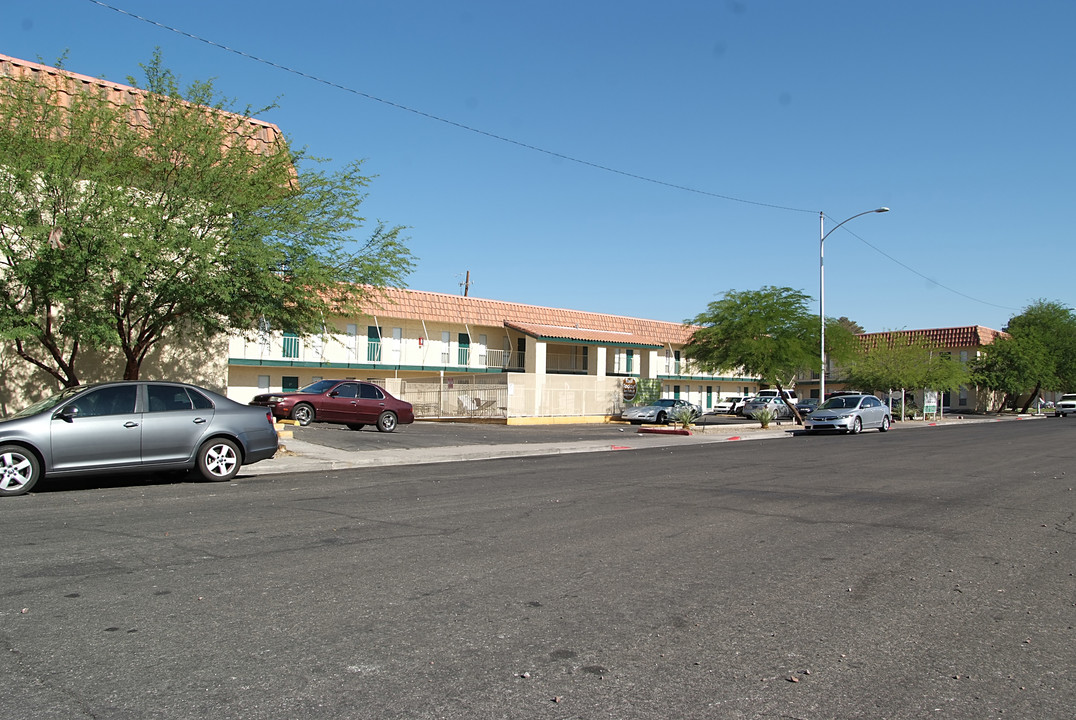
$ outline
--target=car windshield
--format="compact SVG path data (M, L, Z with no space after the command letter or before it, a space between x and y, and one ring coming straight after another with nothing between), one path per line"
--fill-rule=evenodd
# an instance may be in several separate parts
M675 399L660 399L653 403L654 406L663 407L672 407L675 403Z
M340 381L330 380L320 380L298 390L297 392L307 394L320 394L327 391L338 383Z
M819 409L848 409L858 407L860 400L860 396L845 396L841 397L833 397L826 401Z
M87 386L77 386L75 387L67 388L59 393L50 397L33 404L13 415L12 418L29 417L44 412L53 408L74 396L86 390Z

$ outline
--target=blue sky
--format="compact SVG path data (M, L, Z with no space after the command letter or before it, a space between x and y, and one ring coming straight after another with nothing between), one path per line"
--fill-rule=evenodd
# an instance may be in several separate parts
M50 64L67 52L66 69L119 82L140 73L156 47L183 84L213 78L217 89L241 106L280 106L258 117L278 124L295 144L339 163L363 158L372 181L365 216L404 226L419 262L407 285L416 289L458 294L469 270L472 296L673 321L690 319L728 291L787 285L819 298L819 212L826 213L826 228L862 211L888 205L892 212L858 217L826 239L826 314L851 317L870 331L981 324L997 329L1040 297L1076 306L1073 200L1076 196L1075 2L986 0L657 2L618 0L318 2L109 0L108 7L92 0L6 0L0 53Z

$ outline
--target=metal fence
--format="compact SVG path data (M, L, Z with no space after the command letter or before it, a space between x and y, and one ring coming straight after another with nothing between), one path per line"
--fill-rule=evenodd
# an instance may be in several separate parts
M493 418L500 419L507 418L508 402L508 384L501 378L492 381L479 377L467 377L430 380L405 380L401 383L400 397L413 405L416 417L421 419L442 418Z

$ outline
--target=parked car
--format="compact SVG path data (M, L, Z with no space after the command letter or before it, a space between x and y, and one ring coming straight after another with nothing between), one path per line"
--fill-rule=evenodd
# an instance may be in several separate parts
M757 412L766 409L773 412L775 418L791 418L793 414L791 410L783 400L774 395L760 395L753 398L745 404L742 413L744 417L750 418L754 418ZM795 404L794 398L791 402Z
M1070 414L1076 414L1076 394L1063 394L1060 400L1055 403L1054 408L1055 417L1064 417Z
M876 428L883 432L888 431L892 421L889 408L873 395L840 395L829 399L804 419L804 429L809 432L820 430L837 430L843 433L859 434L863 429Z
M776 398L780 397L779 392L775 387L771 389L765 389L758 391L756 398L757 397L772 398ZM786 389L780 392L794 405L799 401L794 390Z
M105 383L72 387L0 421L0 495L21 495L32 489L41 478L122 471L197 470L206 480L230 481L243 465L273 457L279 444L271 413L238 403L205 389L181 383L144 381Z
M735 414L743 408L744 403L747 398L743 396L730 396L718 401L714 406L713 413L720 414Z
M693 415L692 420L702 416L701 407L682 399L672 398L657 400L646 406L633 406L624 409L621 414L621 418L633 424L651 423L662 424L667 424L670 420L674 420L679 412L684 408L690 409Z
M256 395L250 404L269 408L275 417L283 419L294 419L302 427L314 422L337 423L346 425L350 430L360 430L366 425L376 425L378 432L393 432L399 424L409 424L414 422L414 413L411 403L397 399L381 387L371 383L352 380L321 380L293 392L268 393Z
M796 410L802 415L807 415L813 412L818 406L818 398L805 398L796 403Z

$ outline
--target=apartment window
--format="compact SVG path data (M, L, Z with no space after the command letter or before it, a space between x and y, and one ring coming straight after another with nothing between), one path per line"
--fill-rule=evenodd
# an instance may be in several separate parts
M673 374L679 375L681 371L681 352L677 349L674 353L674 365Z
M257 387L259 391L268 392L270 389L270 375L259 375L257 381Z
M458 338L458 364L461 366L465 366L469 365L470 342L470 336L466 333L459 333Z
M381 332L379 327L375 326L368 326L367 339L367 362L380 362L382 357L381 352Z
M442 363L447 365L450 360L450 347L451 343L449 331L442 331L441 336L442 349L441 360Z
M486 351L488 343L488 336L485 334L480 334L478 341L478 362L479 366L484 368L487 367L487 355Z
M587 371L589 362L589 346L582 346L582 370Z
M359 351L358 338L358 326L353 323L346 324L347 346L350 359L357 360Z
M398 327L394 327L392 330L392 337L393 341L392 346L392 356L394 364L399 365L401 361L402 341L402 328Z
M960 386L958 393L958 405L966 407L968 404L968 388L965 386Z
M283 376L281 386L283 392L297 391L299 388L299 378L296 376Z
M282 339L282 357L290 359L297 359L299 356L299 338L297 334L293 332L284 332Z
M634 354L633 349L626 349L626 374L633 374L633 366Z

